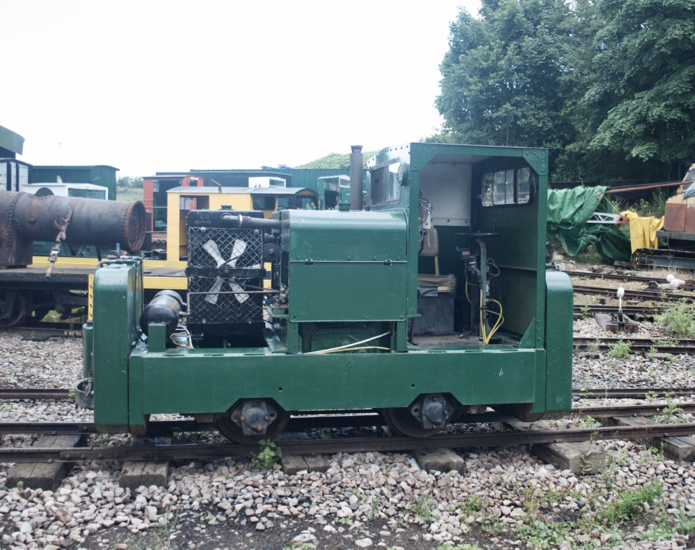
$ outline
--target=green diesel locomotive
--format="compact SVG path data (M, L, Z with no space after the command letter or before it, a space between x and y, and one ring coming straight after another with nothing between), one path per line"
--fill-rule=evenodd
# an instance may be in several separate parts
M166 291L145 308L143 302L143 267L139 260L114 261L98 270L94 281L94 322L85 326L85 378L77 389L82 403L93 405L95 421L102 431L146 434L149 415L179 413L204 423L214 422L225 437L246 444L280 434L293 412L377 410L396 432L415 437L428 437L488 406L526 421L565 413L571 406L572 366L572 287L569 277L546 264L547 150L530 148L415 143L384 149L368 162L364 182L360 149L354 147L351 174L351 210L285 210L268 219L229 208L188 214L188 293L185 301ZM271 284L263 284L268 267L272 271Z

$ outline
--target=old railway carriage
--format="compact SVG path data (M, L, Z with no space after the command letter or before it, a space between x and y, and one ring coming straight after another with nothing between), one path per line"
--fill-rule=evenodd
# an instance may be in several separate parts
M369 161L362 193L358 176L351 181L352 211L286 210L266 220L238 210L194 211L188 215L188 304L166 294L143 309L142 268L138 261L119 261L103 267L96 273L93 326L85 328L85 379L78 391L84 403L93 402L96 422L104 432L146 433L149 414L182 413L202 422L214 421L224 436L244 443L277 435L296 411L377 409L397 432L423 438L488 406L525 420L564 413L571 405L572 289L568 276L546 265L547 152L543 149L414 143L385 149ZM272 265L272 288L263 285L267 264ZM361 154L355 153L355 174L361 174Z

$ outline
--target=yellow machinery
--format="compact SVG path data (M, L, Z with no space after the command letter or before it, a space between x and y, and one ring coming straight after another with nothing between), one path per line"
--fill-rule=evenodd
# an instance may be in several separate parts
M224 208L234 210L249 211L254 210L263 212L265 218L270 218L275 211L286 209L318 209L318 194L314 191L306 188L246 187L207 187L179 187L171 189L167 192L167 262L177 262L187 255L186 219L190 210L218 210ZM181 262L181 268L185 268L185 262Z

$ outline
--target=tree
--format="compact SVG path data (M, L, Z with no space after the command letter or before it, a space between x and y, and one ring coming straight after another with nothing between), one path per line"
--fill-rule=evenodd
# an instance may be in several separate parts
M595 151L604 150L620 154L628 160L637 159L667 165L695 160L695 4L690 0L597 0L598 13L603 22L594 39L594 71L591 84L581 103L588 114L590 138L589 148Z
M142 177L131 177L126 176L118 178L117 183L118 187L127 188L142 189L143 185L143 181Z
M659 181L679 179L695 157L695 44L695 3L691 0L482 0L481 19L475 19L463 10L450 27L450 48L441 65L441 92L436 103L446 122L443 135L450 133L459 141L498 145L541 146L550 148L550 180L618 180Z
M350 164L350 154L344 154L330 153L330 154L310 162L296 167L299 169L335 169L348 168ZM370 158L376 154L376 151L372 152L363 152L363 162L366 163Z
M576 136L567 111L567 99L570 95L573 53L576 39L575 23L568 5L564 0L482 0L481 19L475 19L463 9L450 28L450 48L440 67L443 76L437 106L446 121L445 128L464 142L497 145L538 146L549 147L553 161Z

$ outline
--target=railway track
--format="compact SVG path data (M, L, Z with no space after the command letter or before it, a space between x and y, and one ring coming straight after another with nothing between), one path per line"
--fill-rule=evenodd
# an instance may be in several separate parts
M73 338L82 338L82 323L67 324L65 323L40 323L35 326L22 326L3 329L1 333L8 334L16 334L22 336L25 340L40 341L44 341L54 337Z
M522 430L505 432L471 433L451 435L439 435L431 438L417 439L402 437L366 437L328 440L322 439L284 439L280 444L284 455L333 454L344 452L401 452L427 448L461 448L527 445L619 439L635 439L688 436L695 434L695 423L685 424L658 424L642 426L619 426L596 428L579 428L563 430ZM0 463L30 462L142 461L160 460L191 460L224 458L234 456L249 456L257 451L256 447L226 444L188 444L88 447L36 448L0 448Z
M618 280L626 282L643 282L647 283L651 281L659 283L664 283L665 281L664 277L644 276L627 274L605 273L596 273L584 271L563 271L571 277L576 278Z
M657 340L646 338L603 338L581 337L573 337L574 347L579 350L593 351L608 351L619 342L626 341L630 342L630 351L667 353L672 354L688 354L695 353L695 339L665 340Z
M695 395L695 388L593 388L589 389L577 389L573 390L573 396L586 399L622 399L626 398L639 399L645 399L648 397L662 398L668 395L674 397L678 397Z
M634 290L624 289L624 299L638 299L642 301L653 301L657 302L686 300L687 303L693 303L693 296L689 294L660 289ZM605 296L610 299L616 299L616 295L617 289L612 287L602 287L578 285L574 285L574 294L581 294Z
M589 316L601 313L616 316L620 311L633 320L644 321L653 321L655 316L664 312L664 306L658 305L649 305L645 306L635 305L623 305L621 311L617 305L594 304L575 304L573 308L574 320L585 318Z
M330 411L318 411L314 414L295 415L291 418L286 431L292 433L321 428L370 427L385 426L384 420L376 411L365 410L343 414L335 414ZM85 422L0 422L0 434L66 435L71 434L100 434L95 423ZM650 416L663 414L667 403L653 403L645 405L596 406L582 407L575 407L567 413L567 417L576 416L590 416L594 418ZM148 423L149 437L171 436L175 433L192 432L217 431L216 427L210 423L197 423L190 419L181 420L155 421ZM471 414L460 420L466 423L477 423L511 421L512 417L489 411L479 414ZM606 396L606 390L583 390L574 394L578 396L591 396L597 398ZM678 408L684 413L695 413L695 403L679 403ZM640 395L628 389L623 389L618 395ZM670 390L664 390L664 395L675 393ZM695 393L695 389L691 389L690 395Z
M16 388L0 388L0 400L63 400L72 399L74 391L69 389L58 389L60 388L48 389Z
M695 388L592 388L588 389L573 389L573 396L587 399L596 398L608 399L613 398L622 398L645 399L647 395L655 397L663 397L668 394L672 396L684 396L695 395ZM36 389L32 388L0 388L0 400L66 400L73 399L73 390L61 388Z

